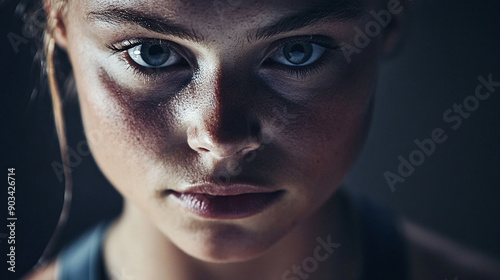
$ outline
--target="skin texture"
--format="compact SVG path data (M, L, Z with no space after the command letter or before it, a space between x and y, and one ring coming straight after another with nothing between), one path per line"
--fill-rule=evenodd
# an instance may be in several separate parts
M63 13L52 14L59 19L55 34L57 44L68 52L75 76L84 125L93 155L103 173L125 199L124 213L111 229L105 244L106 263L110 276L125 267L141 278L196 279L203 275L205 279L273 279L279 279L283 272L309 255L316 245L316 237L334 234L349 251L327 260L331 265L321 267L316 274L319 280L333 276L353 278L359 273L359 243L355 223L348 223L339 209L339 199L331 195L337 190L360 151L368 129L378 60L392 39L391 26L348 62L340 50L327 50L321 58L321 66L305 74L290 73L285 66L266 63L281 42L300 36L322 35L337 43L344 42L353 44L356 26L363 27L370 18L365 14L355 18L326 17L308 26L262 38L253 35L258 28L272 25L281 19L303 13L322 11L332 1L236 1L223 5L216 1L118 1L68 1ZM261 213L242 219L218 220L202 218L184 209L170 196L164 194L167 189L181 191L192 185L204 183L246 182L284 193L279 200ZM139 38L168 40L186 63L159 70L143 70L132 62L126 51L114 52L108 48ZM92 14L117 8L157 18L165 18L197 35L196 41L177 35L149 31L137 24L109 22ZM371 1L359 5L364 11L382 9L381 2Z
M67 51L74 71L85 130L94 156L101 170L126 200L123 213L110 229L104 244L106 270L110 279L295 279L282 276L312 254L317 245L317 237L330 237L341 245L308 279L358 279L362 265L361 243L357 212L337 190L360 150L369 125L378 61L396 42L400 18L396 16L386 29L348 63L342 52L330 50L325 53L322 66L305 75L292 74L277 66L265 63L277 47L276 43L298 36L320 35L354 45L355 26L363 28L370 19L365 15L357 18L327 17L307 27L264 38L249 36L258 28L271 25L280 19L297 14L324 10L332 1L193 1L166 0L148 1L69 1L63 12L55 11L52 0L45 2L49 17L58 19L54 35L59 46ZM259 214L241 219L219 220L202 218L186 210L164 192L168 189L181 191L190 185L205 183L228 183L245 182L284 192L279 201ZM408 242L411 279L446 279L455 275L461 279L498 279L494 263L435 236L405 221L402 228ZM138 38L167 39L187 63L159 70L137 71L125 51L114 53L106 46ZM117 8L167 19L197 34L197 40L189 40L184 37L149 31L136 24L112 23L90 17L89 13ZM44 270L32 275L27 279L54 279L54 263ZM365 11L384 9L384 1L367 1L360 6Z
M86 132L101 135L90 147L101 170L129 203L184 252L196 258L213 262L245 261L259 256L319 208L340 184L357 155L365 136L380 44L373 43L349 65L341 52L329 51L329 59L321 69L302 78L261 64L275 41L295 36L317 34L334 38L340 42L349 40L355 24L363 20L340 23L331 18L308 28L282 34L263 40L248 40L245 34L259 26L269 26L279 19L303 11L321 8L321 1L306 2L296 1L290 5L277 1L243 4L240 14L223 10L221 16L216 6L185 1L124 1L121 9L140 9L144 13L158 16L167 14L172 21L190 28L206 40L200 43L150 32L133 25L114 25L87 18L88 13L110 8L104 1L73 1L67 6L66 40L62 43L67 49L74 71ZM249 182L285 192L280 200L260 214L239 220L217 221L203 219L186 211L163 192L168 188L179 191L190 185L216 181L226 171L237 174L228 179L232 182ZM137 75L118 54L112 55L106 45L138 37L168 39L180 45L195 66L156 72L151 76ZM241 172L232 172L235 164L240 166Z

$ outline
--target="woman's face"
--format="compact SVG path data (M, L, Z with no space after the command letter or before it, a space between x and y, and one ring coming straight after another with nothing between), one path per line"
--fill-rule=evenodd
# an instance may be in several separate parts
M339 186L360 150L368 125L381 39L376 38L349 62L338 46L342 41L352 45L356 26L362 27L368 18L355 9L369 10L376 8L356 1L228 1L133 0L121 1L69 1L63 29L57 42L67 50L74 70L85 129L93 154L101 170L127 201L140 210L163 234L184 251L197 258L212 261L230 261L250 259L261 254L314 212Z

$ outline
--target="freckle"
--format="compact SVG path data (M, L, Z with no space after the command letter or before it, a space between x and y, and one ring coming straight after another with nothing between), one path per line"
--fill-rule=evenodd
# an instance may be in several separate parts
M317 161L316 159L316 163L320 163L320 162L319 158Z

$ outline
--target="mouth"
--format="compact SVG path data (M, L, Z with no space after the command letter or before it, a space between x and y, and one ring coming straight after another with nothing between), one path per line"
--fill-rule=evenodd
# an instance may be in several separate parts
M165 193L173 197L187 210L203 218L216 219L239 219L258 214L273 204L277 202L284 192L283 190L273 191L266 188L249 185L238 184L221 186L209 184L191 187L181 192L169 190Z

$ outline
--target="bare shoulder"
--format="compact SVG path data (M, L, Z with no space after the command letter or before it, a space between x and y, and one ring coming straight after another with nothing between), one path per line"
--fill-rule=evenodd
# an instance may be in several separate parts
M56 262L54 261L49 264L48 265L25 276L22 280L55 280L56 278L55 274L56 270Z
M406 238L409 251L409 260L412 280L428 279L445 280L471 280L480 279L489 280L500 279L500 261L487 257L457 244L425 229L407 220L403 220L402 226L404 234Z

